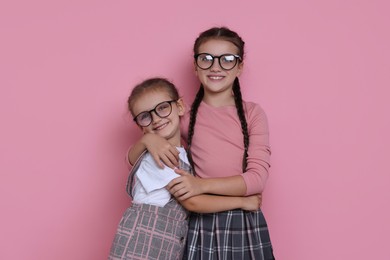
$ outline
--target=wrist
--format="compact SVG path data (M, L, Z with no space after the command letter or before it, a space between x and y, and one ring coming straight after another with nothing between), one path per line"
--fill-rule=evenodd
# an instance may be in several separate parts
M241 209L245 209L246 207L246 201L247 203L246 197L238 197L240 200L240 207Z
M143 146L146 150L147 145L146 147L146 145L148 141L148 139L151 134L152 133L143 133L145 134L141 137L140 142Z
M212 191L210 182L211 180L203 178L198 178L200 183L199 188L200 186L200 192L201 194L205 194L209 193L214 194Z

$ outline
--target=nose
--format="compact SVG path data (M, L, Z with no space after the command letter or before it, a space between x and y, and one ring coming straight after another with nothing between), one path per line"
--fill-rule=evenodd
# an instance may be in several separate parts
M157 115L155 111L153 111L151 112L152 122L157 122L161 120L161 118Z
M213 63L211 67L210 68L211 71L219 71L223 68L221 68L219 62L219 58L215 57L214 58Z

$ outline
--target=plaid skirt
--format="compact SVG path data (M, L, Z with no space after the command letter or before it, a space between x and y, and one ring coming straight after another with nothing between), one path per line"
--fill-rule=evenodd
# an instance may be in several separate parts
M238 210L232 210L218 213L204 214L191 213L190 218L186 249L184 259L228 260L247 259L263 260L274 259L273 250L266 221L261 210L253 212Z
M181 259L183 254L188 228L188 213L176 200L172 200L165 206L161 207L145 204L134 204L126 210L120 222L110 251L109 260L128 259Z

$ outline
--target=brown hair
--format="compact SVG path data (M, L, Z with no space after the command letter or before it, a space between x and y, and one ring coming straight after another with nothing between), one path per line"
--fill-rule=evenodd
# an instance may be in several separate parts
M150 78L143 81L135 86L132 91L127 101L129 110L132 114L134 116L132 110L135 100L146 92L152 90L162 90L167 92L172 99L173 100L178 100L179 98L179 94L177 89L173 83L168 80L164 78L156 77L152 78Z

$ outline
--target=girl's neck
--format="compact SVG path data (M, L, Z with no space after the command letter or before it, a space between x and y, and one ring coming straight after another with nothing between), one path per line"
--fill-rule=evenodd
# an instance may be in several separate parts
M176 137L166 140L172 145L177 147L181 147L182 146L181 143L181 137L177 138Z
M234 97L232 93L228 95L221 95L221 93L205 93L204 97L203 98L203 102L204 102L209 105L214 107L233 106L235 105Z

